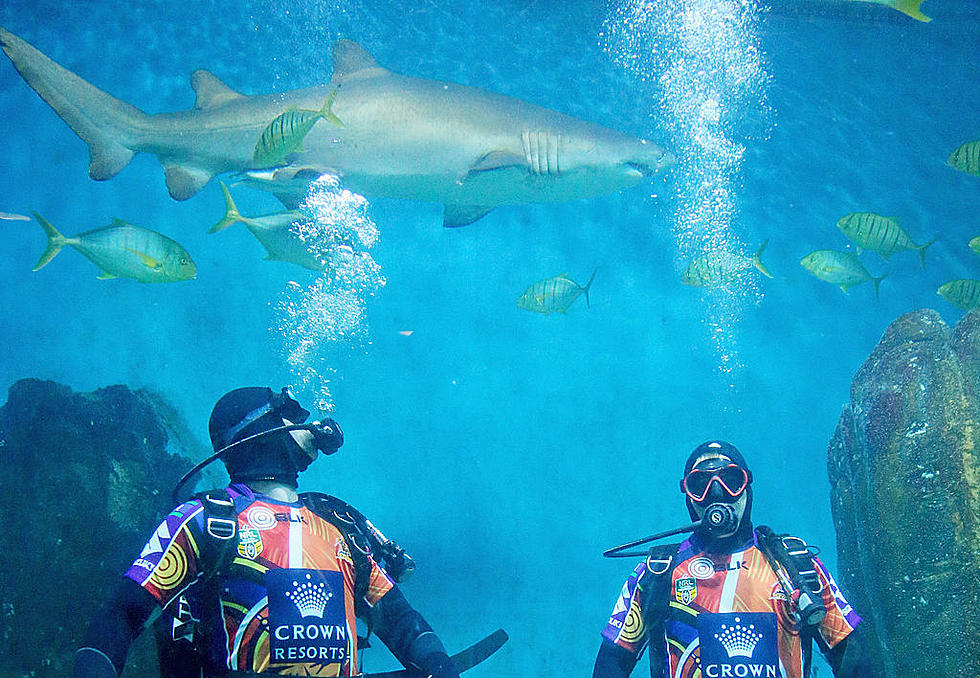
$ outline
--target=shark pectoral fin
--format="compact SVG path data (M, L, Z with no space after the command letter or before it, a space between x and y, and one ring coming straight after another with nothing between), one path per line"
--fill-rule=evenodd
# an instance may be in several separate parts
M487 171L511 167L517 167L526 168L526 160L524 157L508 151L493 151L485 155L472 166L469 171L469 173Z
M380 67L376 61L367 50L357 43L346 39L342 39L335 42L332 49L333 63L333 73L331 82L338 82L342 80L359 79L389 75L390 71Z
M124 248L128 251L136 255L146 267L155 270L162 268L162 263L144 252L131 248Z
M172 198L179 201L187 200L198 192L211 179L212 174L200 169L178 165L164 165L167 189Z
M243 98L245 96L233 90L210 71L201 69L194 71L191 75L191 85L196 94L195 109L212 108L234 100Z
M444 227L461 227L472 223L480 219L494 209L493 205L489 207L480 205L456 205L446 204L444 207Z

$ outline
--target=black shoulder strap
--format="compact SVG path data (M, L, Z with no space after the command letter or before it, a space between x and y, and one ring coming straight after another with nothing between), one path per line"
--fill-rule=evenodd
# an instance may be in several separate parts
M648 646L651 678L663 678L663 669L666 659L666 648L663 636L663 625L668 613L671 594L672 573L674 568L675 560L680 543L655 545L650 548L645 563L645 569L639 580L641 610L643 614L644 627L648 636Z
M156 629L161 678L200 678L204 670L209 640L209 629L220 628L218 597L216 578L233 561L235 538L237 534L237 512L230 496L225 489L217 489L195 494L192 499L201 501L205 538L199 546L203 572L195 584L199 589L203 602L198 612L202 618L195 618L187 597L183 594L167 608Z
M777 534L768 526L760 525L755 528L758 536L758 545L776 575L787 598L787 604L796 608L803 655L803 677L808 678L812 669L812 641L826 612L822 597L821 584L812 558L819 553L819 548L808 545L803 539L787 534Z
M208 550L210 558L200 583L205 584L226 570L233 560L235 551L233 547L237 538L238 513L233 500L227 489L221 488L195 494L193 498L201 502L203 511L204 534L210 537Z
M361 532L352 513L352 508L340 499L323 493L310 492L299 494L301 502L317 515L335 526L343 537L354 564L355 576L354 597L358 604L365 599L369 587L372 568L370 558L372 552L368 538Z

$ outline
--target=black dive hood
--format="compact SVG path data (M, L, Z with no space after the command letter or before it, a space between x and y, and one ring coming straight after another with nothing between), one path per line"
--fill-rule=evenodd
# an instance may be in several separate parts
M690 454L684 469L684 478L701 462L712 459L727 460L746 471L749 483L738 497L732 497L723 492L717 483L713 483L700 505L705 507L700 519L694 501L684 492L684 484L681 480L681 490L685 495L686 503L692 523L648 536L607 550L602 555L613 558L646 556L649 551L627 551L637 546L678 534L693 532L693 539L699 549L706 549L720 553L729 553L739 550L752 539L753 533L751 518L752 501L751 472L745 462L744 458L733 444L716 440L701 444ZM745 504L740 516L735 506L741 496L745 496Z
M223 447L197 464L182 477L175 486L172 492L172 497L175 502L179 502L180 489L194 476L208 465L239 446L270 435L300 430L310 431L314 438L314 444L319 452L328 455L335 453L343 444L343 433L339 426L334 420L327 418L327 420L280 426L257 433ZM232 480L240 479L245 481L246 477L232 473ZM251 477L247 479L257 479Z

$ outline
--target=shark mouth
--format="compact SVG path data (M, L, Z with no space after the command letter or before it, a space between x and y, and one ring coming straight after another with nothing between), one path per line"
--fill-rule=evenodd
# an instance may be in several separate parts
M623 164L628 167L639 172L644 176L652 176L662 170L670 167L676 164L676 159L674 155L666 151L653 165L640 161L629 161Z

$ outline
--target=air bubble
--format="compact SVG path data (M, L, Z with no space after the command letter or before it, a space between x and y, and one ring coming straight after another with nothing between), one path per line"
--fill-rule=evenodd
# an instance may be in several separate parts
M377 227L367 214L368 202L364 197L340 188L337 178L327 175L311 184L306 200L299 208L311 218L297 223L298 233L309 251L321 256L326 268L307 284L289 281L275 304L274 333L280 338L282 355L293 377L293 385L300 393L312 395L313 407L324 412L333 412L334 404L329 385L336 373L336 363L341 357L365 343L368 337L367 302L385 283L380 267L367 251L377 243L379 236Z
M748 140L758 141L769 136L771 112L765 101L770 78L764 63L757 28L760 10L754 2L739 0L624 0L605 22L603 34L604 45L617 61L642 83L657 83L660 91L649 91L648 110L662 122L661 136L667 134L680 162L671 172L677 266L682 271L697 255L718 249L750 257L760 243L748 244L739 239L737 193L741 183L741 168ZM748 269L725 288L706 289L702 296L703 320L715 345L718 370L731 381L740 368L735 333L746 303L758 304L763 297L757 272ZM761 117L765 125L753 124Z

